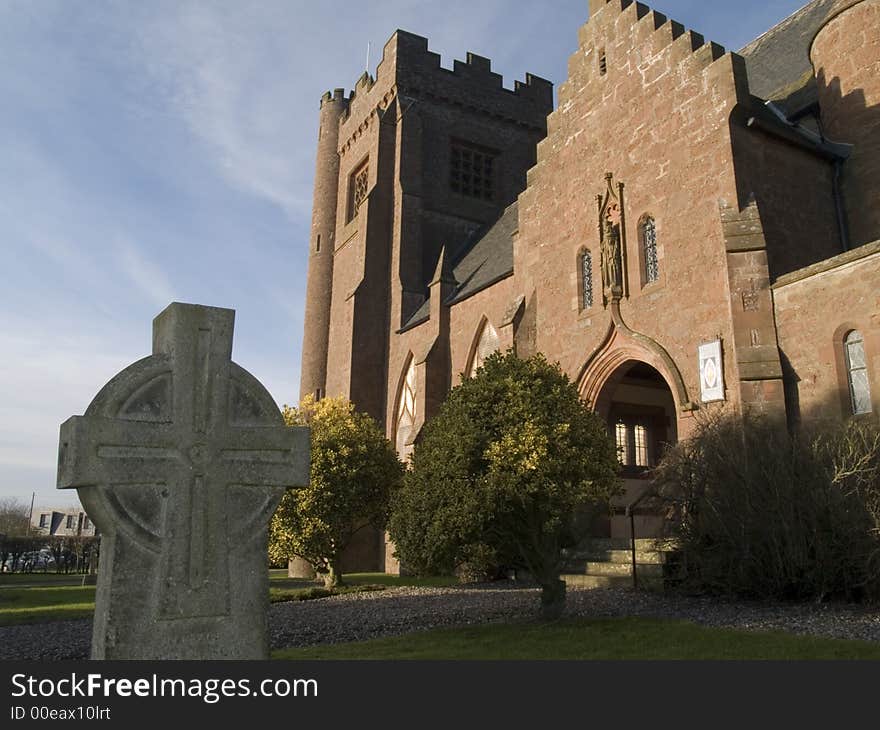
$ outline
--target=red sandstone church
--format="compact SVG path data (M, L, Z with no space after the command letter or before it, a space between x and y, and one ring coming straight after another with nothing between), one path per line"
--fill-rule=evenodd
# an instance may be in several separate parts
M636 499L664 446L687 435L699 414L746 407L785 415L790 422L878 413L880 402L880 0L815 0L734 54L638 2L590 0L590 19L582 28L554 109L551 83L531 75L507 90L487 59L473 54L447 71L422 37L398 30L388 41L375 80L365 73L347 98L341 88L321 101L300 394L345 395L380 421L404 458L452 386L496 349L514 348L523 357L540 351L566 371L618 440L627 488L624 504ZM344 568L395 570L390 547L379 534L364 535ZM641 536L654 535L660 519L647 516L636 526ZM612 519L611 535L629 535L629 526Z

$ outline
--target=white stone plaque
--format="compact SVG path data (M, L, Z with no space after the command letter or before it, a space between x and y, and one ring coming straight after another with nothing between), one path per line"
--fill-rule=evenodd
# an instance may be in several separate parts
M724 400L724 388L721 343L720 339L699 345L699 365L701 392L701 402L708 402Z

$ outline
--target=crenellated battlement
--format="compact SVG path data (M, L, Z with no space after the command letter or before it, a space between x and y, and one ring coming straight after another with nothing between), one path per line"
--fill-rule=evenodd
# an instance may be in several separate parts
M724 47L712 41L707 42L703 35L693 30L642 3L631 0L592 0L590 4L590 18L578 31L578 49L569 57L568 80L560 86L559 103L561 109L584 82L594 83L607 73L610 79L618 73L640 73L644 85L649 85L680 64L686 74L698 74L727 53ZM577 78L577 83L573 86L571 79ZM740 81L745 84L745 77Z
M358 80L348 98L348 110L341 119L342 126L353 122L359 126L375 113L377 107L382 108L395 93L412 98L423 97L434 101L445 102L516 123L541 128L553 105L553 83L527 72L524 82L516 79L512 89L505 88L502 76L492 70L490 59L469 51L464 61L454 59L451 70L441 66L441 55L429 50L427 38L398 29L384 46L382 58L377 67L375 78L365 71ZM322 102L329 100L326 94Z
M348 104L348 100L345 95L345 88L336 88L332 93L328 91L323 94L320 100L320 106L322 107L328 103L343 103Z
M596 36L598 28L615 31L615 36L624 28L634 28L637 35L643 40L647 40L646 36L650 36L652 53L659 53L665 47L677 42L681 48L688 47L691 53L697 53L701 48L708 46L709 50L703 53L716 60L726 53L724 47L711 41L707 42L703 35L687 28L681 23L657 11L642 3L631 0L590 0L590 20L579 29L578 39L581 47L597 40ZM608 37L608 43L614 42L614 37ZM683 35L685 40L678 41Z

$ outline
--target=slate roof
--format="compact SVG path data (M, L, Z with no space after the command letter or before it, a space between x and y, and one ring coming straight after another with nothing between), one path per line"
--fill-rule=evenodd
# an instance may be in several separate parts
M504 210L497 220L480 229L456 247L447 247L447 253L451 252L450 265L456 284L456 288L444 304L450 305L457 303L509 276L513 273L513 247L512 236L518 227L518 202L514 203ZM429 318L430 301L427 299L403 326L402 331L420 324Z
M815 35L839 0L814 0L745 46L739 53L745 58L749 79L750 91L761 98L774 101L790 118L817 102L817 90L809 54L809 47Z

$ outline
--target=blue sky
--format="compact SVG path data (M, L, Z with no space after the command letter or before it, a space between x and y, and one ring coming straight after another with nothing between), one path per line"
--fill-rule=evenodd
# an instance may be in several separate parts
M398 27L427 36L446 67L469 50L490 57L508 87L528 71L561 83L581 25L587 19L587 0L558 0L548 3L489 0L385 0L381 3L285 0L221 1L0 0L0 241L4 274L0 291L0 496L37 497L37 505L74 503L76 494L54 490L58 426L70 415L81 414L100 387L119 370L150 352L151 319L174 299L236 309L234 359L263 381L280 404L297 400L307 244L319 97L326 89L352 85L364 68L368 41L372 46L371 72L389 35ZM801 0L741 0L734 2L663 0L655 8L735 50L804 4Z

